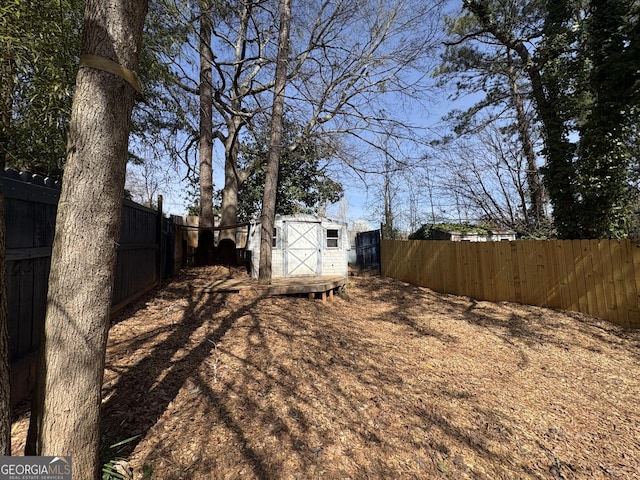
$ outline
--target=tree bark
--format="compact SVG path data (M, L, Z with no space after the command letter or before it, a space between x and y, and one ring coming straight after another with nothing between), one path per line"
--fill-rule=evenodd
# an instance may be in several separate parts
M0 187L0 454L8 456L11 455L11 421L10 388L9 347L8 328L8 316L6 278L6 253L4 207L4 198ZM4 171L4 161L1 166Z
M6 277L6 249L5 234L4 201L1 185L0 186L0 455L11 455L11 431L10 378L9 355L8 320ZM0 175L4 170L8 157L9 131L11 123L12 95L12 84L13 57L10 45L5 45L4 57L0 61L0 168Z
M544 195L538 167L537 166L537 157L531 137L531 125L525 111L523 98L519 91L516 79L516 75L511 63L511 56L509 52L509 83L511 95L516 112L517 125L523 153L525 157L527 166L526 175L531 207L530 212L533 217L533 222L528 217L528 213L525 208L525 220L527 224L532 223L537 227L540 225L544 217Z
M224 141L225 151L225 184L222 193L221 215L220 226L228 226L237 224L238 191L242 182L237 161L237 155L238 145L236 137L239 127L232 126L232 122L228 122L230 126L228 134ZM236 235L236 229L225 229L220 232L219 240L232 240L235 245Z
M261 233L259 279L259 284L270 284L272 275L272 240L275 216L275 210L282 135L288 60L290 24L291 14L291 0L280 0L280 26L277 62L275 76L275 84L267 167L263 197L261 221Z
M78 73L72 111L66 164L58 210L50 276L44 336L41 348L39 391L43 393L38 402L40 413L37 436L37 454L42 455L73 455L74 478L83 479L98 478L99 420L101 394L117 247L120 231L122 204L132 110L135 98L135 89L120 77L94 68L81 68ZM86 5L84 22L83 53L100 56L111 60L130 70L136 69L147 4L147 0L89 0Z
M213 143L212 104L213 100L212 89L212 74L211 25L210 6L208 1L204 0L200 2L201 11L200 22L200 44L199 48L200 56L200 116L199 127L200 133L199 158L200 166L199 171L200 193L199 230L198 253L198 260L200 264L209 265L213 263L213 256L214 242L212 227L214 227L213 200L213 171L212 167Z

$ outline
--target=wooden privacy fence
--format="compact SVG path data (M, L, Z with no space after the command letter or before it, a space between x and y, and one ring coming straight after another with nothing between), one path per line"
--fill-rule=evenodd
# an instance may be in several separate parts
M628 240L569 240L547 241L526 240L494 242L411 241L383 240L381 245L382 275L430 288L439 292L467 296L480 300L513 302L581 312L608 320L626 328L640 328L640 247Z
M12 382L12 404L18 402L28 394L35 379L35 365L44 323L51 255L60 185L38 176L7 170L0 173L5 206L7 295L9 320L9 348ZM162 213L142 206L128 200L124 200L113 295L112 312L122 309L138 297L157 285L162 276L171 273L173 265L173 235L171 221L162 217Z

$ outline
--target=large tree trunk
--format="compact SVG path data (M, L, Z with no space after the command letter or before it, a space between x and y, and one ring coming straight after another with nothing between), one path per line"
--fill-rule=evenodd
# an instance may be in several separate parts
M263 200L261 216L261 233L259 279L259 284L270 284L272 274L272 240L275 216L276 196L278 184L278 176L282 134L288 59L291 10L291 0L280 0L280 25L278 53L275 76L275 83L267 168L263 196Z
M40 416L38 424L37 453L41 455L73 455L74 478L85 479L96 478L98 474L99 420L101 393L117 246L119 236L131 114L135 97L135 89L119 76L94 68L81 68L78 73L72 111L67 157L57 218L47 304L47 311L40 366ZM86 3L82 52L109 59L130 70L136 69L147 0L90 0Z
M4 210L4 200L0 184L0 455L11 455L11 426L10 393L9 347L8 334L8 312L7 308L5 231ZM9 130L11 125L13 56L9 45L5 43L3 54L0 63L0 172L4 171L5 166L8 159L9 141Z
M4 198L0 187L0 455L11 455L11 420L10 397L10 379L9 356L8 321L7 299L6 276L5 232L4 209ZM1 168L4 169L4 162L1 162Z
M221 216L220 226L231 226L237 224L238 190L241 184L238 174L236 147L228 148L225 144L225 184L222 193ZM236 229L224 229L220 233L220 240L226 239L231 240L235 243L236 237Z
M537 157L531 137L531 126L525 110L523 98L518 87L515 72L511 64L511 57L509 52L509 84L512 98L516 112L517 124L520 139L527 166L526 177L530 200L530 212L533 217L533 221L527 217L529 212L525 211L525 219L527 224L533 224L536 228L541 224L544 217L544 195L539 170L537 166Z
M200 2L201 11L200 22L200 120L199 124L200 132L199 158L200 164L199 172L200 192L199 230L198 253L198 263L208 265L213 263L214 240L212 227L214 227L213 200L213 171L212 167L213 145L212 104L212 66L210 6L208 1L204 0Z

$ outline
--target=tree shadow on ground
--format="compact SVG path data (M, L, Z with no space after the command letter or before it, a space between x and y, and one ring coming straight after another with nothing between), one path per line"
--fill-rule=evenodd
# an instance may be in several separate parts
M507 302L490 302L433 291L427 288L396 281L392 283L384 282L383 288L371 288L373 298L383 300L387 298L400 299L390 316L391 320L406 324L410 328L423 335L430 335L445 341L453 341L453 338L442 338L442 334L438 328L416 327L416 323L407 314L406 306L403 299L410 299L409 303L415 305L420 302L439 304L438 311L445 319L448 315L451 320L461 320L489 331L511 346L522 345L528 348L538 345L555 345L561 348L574 348L590 349L598 354L598 349L592 345L586 345L565 337L559 338L558 333L567 328L567 319L572 319L570 328L596 342L601 342L627 353L633 353L640 364L640 353L635 349L629 350L629 341L636 347L640 346L640 330L630 331L609 322L576 312L562 311L541 307L511 304ZM563 320L557 320L561 315Z
M136 463L152 465L163 480L186 478L438 478L447 468L453 478L473 478L467 458L496 468L508 464L525 478L549 471L513 454L514 445L530 448L536 443L524 436L518 414L502 408L482 382L484 377L472 377L475 367L464 362L469 340L459 332L473 332L498 338L524 355L514 360L525 369L528 349L535 349L540 338L535 317L519 316L503 305L502 318L493 319L488 305L395 282L372 279L352 297L342 297L328 304L301 298L237 299L230 303L224 297L188 291L173 292L168 300L190 299L174 332L165 327L155 346L139 362L122 371L123 378L106 391L116 390L104 405L121 438L140 432ZM477 383L470 385L443 364L441 369L433 361L447 362L457 347L457 361L466 369L460 372ZM142 415L144 419L133 433L126 423ZM459 329L449 329L449 322L457 322ZM477 365L490 371L495 365ZM117 348L127 350L124 341Z
M198 292L191 288L173 288L169 286L158 292L167 300L188 302L177 321L169 325L160 325L140 336L132 336L128 341L112 345L109 350L106 369L117 374L115 382L106 385L103 389L102 422L103 445L109 445L136 436L134 440L127 442L118 452L120 456L127 456L161 416L187 380L204 360L208 358L213 345L226 334L236 320L245 313L243 308L228 317L213 330L207 331L194 343L192 339L194 333L205 326L212 314L224 304L225 296L203 292ZM152 348L143 351L144 355L133 365L118 365L119 357L140 349L147 343L156 340ZM133 313L145 310L133 308Z

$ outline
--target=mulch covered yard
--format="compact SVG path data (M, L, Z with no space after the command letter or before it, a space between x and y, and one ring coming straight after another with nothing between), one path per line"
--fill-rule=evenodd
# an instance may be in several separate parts
M301 297L264 297L209 293L200 287L214 276L237 274L221 267L187 269L157 292L123 314L111 328L104 385L104 442L110 444L139 434L118 454L127 458L136 478L172 479L399 479L530 479L640 478L640 332L625 332L615 326L583 315L504 303L483 302L434 292L383 277L351 278L345 294L328 303ZM24 440L25 418L14 423L14 447L17 454Z

